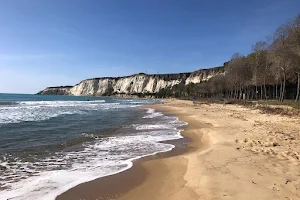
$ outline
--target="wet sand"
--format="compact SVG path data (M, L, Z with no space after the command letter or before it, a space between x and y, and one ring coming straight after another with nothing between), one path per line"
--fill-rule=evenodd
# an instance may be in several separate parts
M175 148L171 151L165 152L139 159L134 161L133 167L120 173L105 177L100 178L89 182L83 183L65 192L57 197L56 200L84 200L93 200L116 199L122 196L134 188L142 184L147 179L148 181L148 172L150 168L157 170L157 177L152 187L161 187L160 183L163 183L164 175L171 173L176 173L181 180L186 169L184 168L185 164L177 163L172 166L173 170L171 172L168 166L162 161L166 158L176 157L179 155L185 154L196 150L199 145L194 142L200 143L199 137L202 137L201 133L194 135L189 128L190 126L201 128L208 125L194 121L193 123L191 120L181 133L184 137L184 139L165 141L167 143L175 145ZM170 116L176 115L176 113L159 105L151 105L144 108L153 108ZM177 173L181 170L181 174ZM181 119L179 120L183 121L185 120Z
M300 199L300 168L299 164L300 140L300 119L295 117L288 117L264 114L259 110L246 108L237 105L205 104L194 104L190 101L170 100L166 104L153 106L153 108L167 111L178 116L181 120L189 123L183 134L192 140L187 148L160 154L137 161L131 169L121 173L79 185L58 197L59 200L72 199L87 199L150 200L191 200L232 199L237 200L268 199L282 199L291 200Z

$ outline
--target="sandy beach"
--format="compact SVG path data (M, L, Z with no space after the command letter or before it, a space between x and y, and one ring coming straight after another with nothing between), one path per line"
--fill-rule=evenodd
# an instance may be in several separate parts
M263 114L260 110L247 108L238 105L206 104L195 104L191 101L168 100L166 104L154 105L152 107L178 116L181 121L185 121L189 123L182 135L191 139L187 149L181 152L173 151L134 163L132 168L119 174L82 184L68 191L57 198L58 200L71 199L93 199L144 200L190 200L233 199L240 200L267 199L282 199L291 200L300 199L300 172L299 161L300 119L296 117L289 117L278 115Z

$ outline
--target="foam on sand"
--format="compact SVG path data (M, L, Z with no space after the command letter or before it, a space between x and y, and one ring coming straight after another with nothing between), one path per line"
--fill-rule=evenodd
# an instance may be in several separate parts
M158 117L163 115L163 114L159 112L155 112L155 110L150 108L149 108L146 113L147 113L149 114L143 117L144 118L153 118Z

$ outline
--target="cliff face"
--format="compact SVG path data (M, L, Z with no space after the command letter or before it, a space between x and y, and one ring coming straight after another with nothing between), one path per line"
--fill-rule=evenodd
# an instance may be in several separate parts
M81 81L80 83L74 86L49 87L39 92L38 94L49 95L63 95L86 96L107 96L124 94L124 95L147 94L154 94L167 87L172 88L173 86L183 82L185 85L192 83L198 83L209 80L211 78L219 74L223 73L223 69L215 68L209 69L203 69L190 73L168 74L159 74L155 75L143 74L143 73L130 76L113 78L114 77L109 77L89 79Z
M74 86L60 86L58 87L49 87L37 93L37 94L50 95L73 95L70 93L70 89Z
M191 73L189 77L186 79L185 84L186 85L187 85L191 83L200 83L206 81L207 81L211 78L216 76L222 73L224 73L223 67L217 67L215 68L206 69L198 70L196 71Z

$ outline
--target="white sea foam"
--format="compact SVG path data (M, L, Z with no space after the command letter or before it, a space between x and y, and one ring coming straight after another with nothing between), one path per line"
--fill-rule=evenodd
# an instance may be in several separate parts
M114 100L122 102L128 102L129 100L129 102L134 100L132 99L112 99Z
M65 105L63 106L69 105L71 106L79 104L87 104L95 102L99 103L98 102L104 103L107 101L103 100L93 100L91 101L24 101L18 102L19 104L24 105Z
M63 115L78 114L83 114L87 111L94 110L122 109L125 108L139 106L137 105L129 105L117 103L105 103L105 100L97 100L95 101L33 101L21 102L17 105L11 106L0 106L0 113L1 111L0 120L0 125L3 124L14 123L18 123L26 121L40 121L45 120Z
M144 118L155 118L156 117L163 116L163 114L159 112L155 112L155 109L149 108L148 108L146 113L147 113L149 114L143 117Z
M138 102L134 101L136 102L130 102L128 103L135 104L146 104L143 102Z
M173 129L177 129L177 128L182 126L187 125L187 124L188 123L179 121L177 117L174 117L164 116L162 114L161 118L163 119L167 119L168 121L168 123L161 122L154 124L133 124L132 126L137 130L158 130ZM153 110L153 114L155 113Z
M148 107L146 113L154 113L155 111L155 109L149 108Z
M101 177L106 176L124 171L132 166L132 160L145 156L154 154L158 152L168 151L172 149L173 145L157 143L154 141L164 141L163 137L157 134L152 137L151 136L145 137L142 135L135 136L115 137L107 138L93 145L87 146L83 152L71 152L59 159L61 162L54 158L45 160L35 164L40 165L47 164L44 166L51 167L60 165L63 167L69 161L74 162L73 158L77 158L77 162L73 163L71 169L67 170L36 171L34 176L21 180L17 182L7 183L3 186L11 188L9 190L0 192L0 199L17 199L21 200L26 199L38 199L51 200L64 191L81 183ZM17 163L20 165L23 163Z
M175 127L171 125L165 124L141 124L143 125L138 125L135 127L137 131L138 130L146 130L161 129L175 129Z
M88 146L86 148L83 152L72 152L65 156L61 161L66 160L72 160L76 157L79 162L72 165L71 170L61 170L36 172L35 176L11 184L7 183L5 186L10 187L9 191L0 192L1 199L32 199L41 198L47 200L53 200L58 195L66 190L79 184L85 182L101 177L106 176L124 171L132 166L132 160L137 159L141 157L171 150L175 146L168 144L162 144L157 142L173 139L181 138L178 131L172 133L152 132L140 133L140 135L133 136L115 137L107 138L94 145ZM49 159L44 161L49 166L65 165L66 164L53 159ZM44 163L37 163L40 165Z
M144 118L153 118L158 117L164 115L159 112L157 112L143 117Z
M0 200L4 200L8 199L15 200L35 199L54 200L56 196L73 187L81 183L93 180L102 177L118 173L132 167L132 160L146 156L153 155L160 152L171 151L175 145L159 143L163 141L182 138L180 131L176 129L184 124L174 117L169 117L161 115L161 119L159 123L155 124L144 124L132 125L141 132L111 137L99 138L92 134L82 133L83 136L95 138L94 142L87 142L83 144L84 149L80 151L62 152L58 152L50 157L38 161L34 163L24 162L17 160L9 165L5 157L0 165L8 167L3 175L13 177L6 180L1 186L8 188L0 192ZM154 109L149 109L147 114L152 114L156 113ZM34 176L27 174L34 174Z

